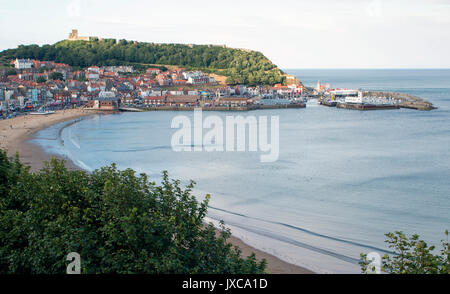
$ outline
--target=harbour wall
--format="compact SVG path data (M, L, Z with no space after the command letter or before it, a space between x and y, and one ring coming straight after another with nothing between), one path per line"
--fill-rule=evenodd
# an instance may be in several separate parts
M304 108L307 106L304 104L286 104L284 105L262 105L240 106L234 106L226 107L228 106L205 107L191 107L169 106L148 107L136 108L119 108L120 111L136 112L153 111L192 111L196 109L202 109L202 111L247 111L267 109L287 109Z

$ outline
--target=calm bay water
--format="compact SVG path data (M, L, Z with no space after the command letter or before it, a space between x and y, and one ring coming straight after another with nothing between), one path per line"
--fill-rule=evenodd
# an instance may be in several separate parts
M147 173L156 180L160 179L161 171L168 170L171 177L187 181L191 179L197 182L196 193L200 199L208 192L212 195L209 217L213 221L223 219L236 235L251 245L280 257L285 260L317 271L338 273L359 272L358 259L360 254L375 251L383 254L387 249L384 243L384 233L401 230L409 234L418 233L425 239L437 245L444 236L444 231L450 227L450 70L286 70L291 74L297 75L304 84L312 86L319 80L334 87L397 91L413 94L431 100L439 109L429 112L402 109L363 112L331 108L311 104L305 109L271 110L242 113L203 113L204 118L208 115L280 115L280 158L275 163L260 163L259 153L239 152L173 152L170 146L171 137L175 130L170 128L172 118L181 114L192 118L192 112L154 112L96 116L72 124L68 123L53 126L38 133L34 141L44 147L48 152L68 156L81 167L90 170L115 162L119 168L130 168Z

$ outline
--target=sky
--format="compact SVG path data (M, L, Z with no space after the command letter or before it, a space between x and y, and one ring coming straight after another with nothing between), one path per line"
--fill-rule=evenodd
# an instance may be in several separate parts
M161 43L225 44L229 47L253 49L261 52L281 68L450 68L450 0L271 0L228 0L224 1L208 0L171 1L103 0L13 0L0 0L0 50L16 47L21 44L52 44L67 37L71 29L78 29L81 36L93 36Z

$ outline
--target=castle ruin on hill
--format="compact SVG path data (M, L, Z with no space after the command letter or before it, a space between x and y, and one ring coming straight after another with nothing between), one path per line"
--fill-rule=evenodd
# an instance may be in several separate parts
M103 38L101 38L94 36L79 36L78 33L78 29L72 29L72 31L67 39L67 40L72 41L81 41L79 40L86 41L103 40ZM234 49L245 52L253 52L254 50L242 48L231 48L229 49ZM225 45L217 45L209 44L208 47L216 47L229 48ZM158 43L150 42L149 44L160 46L163 45L169 45L169 43ZM195 44L185 44L190 48L194 48ZM116 38L116 43L118 44L120 40ZM132 41L136 44L139 43L136 41Z
M79 36L78 34L78 30L76 29L72 29L72 31L69 35L69 36L67 40L74 41L81 40L86 41L90 41L96 39L98 39L98 37L89 36L87 37L83 36Z

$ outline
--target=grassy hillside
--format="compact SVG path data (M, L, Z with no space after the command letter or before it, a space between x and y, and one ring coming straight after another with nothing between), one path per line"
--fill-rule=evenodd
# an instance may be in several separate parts
M10 49L0 52L0 59L4 61L15 58L29 58L67 63L72 66L84 67L94 65L120 65L125 64L136 65L157 64L182 66L188 69L197 69L216 74L226 76L228 83L240 83L252 85L262 84L271 85L284 82L283 73L268 59L260 52L226 48L219 46L197 45L192 46L177 44L158 44L126 41L122 40L118 42L112 38L92 41L62 41L52 45L40 46L36 45L20 46L15 49Z

